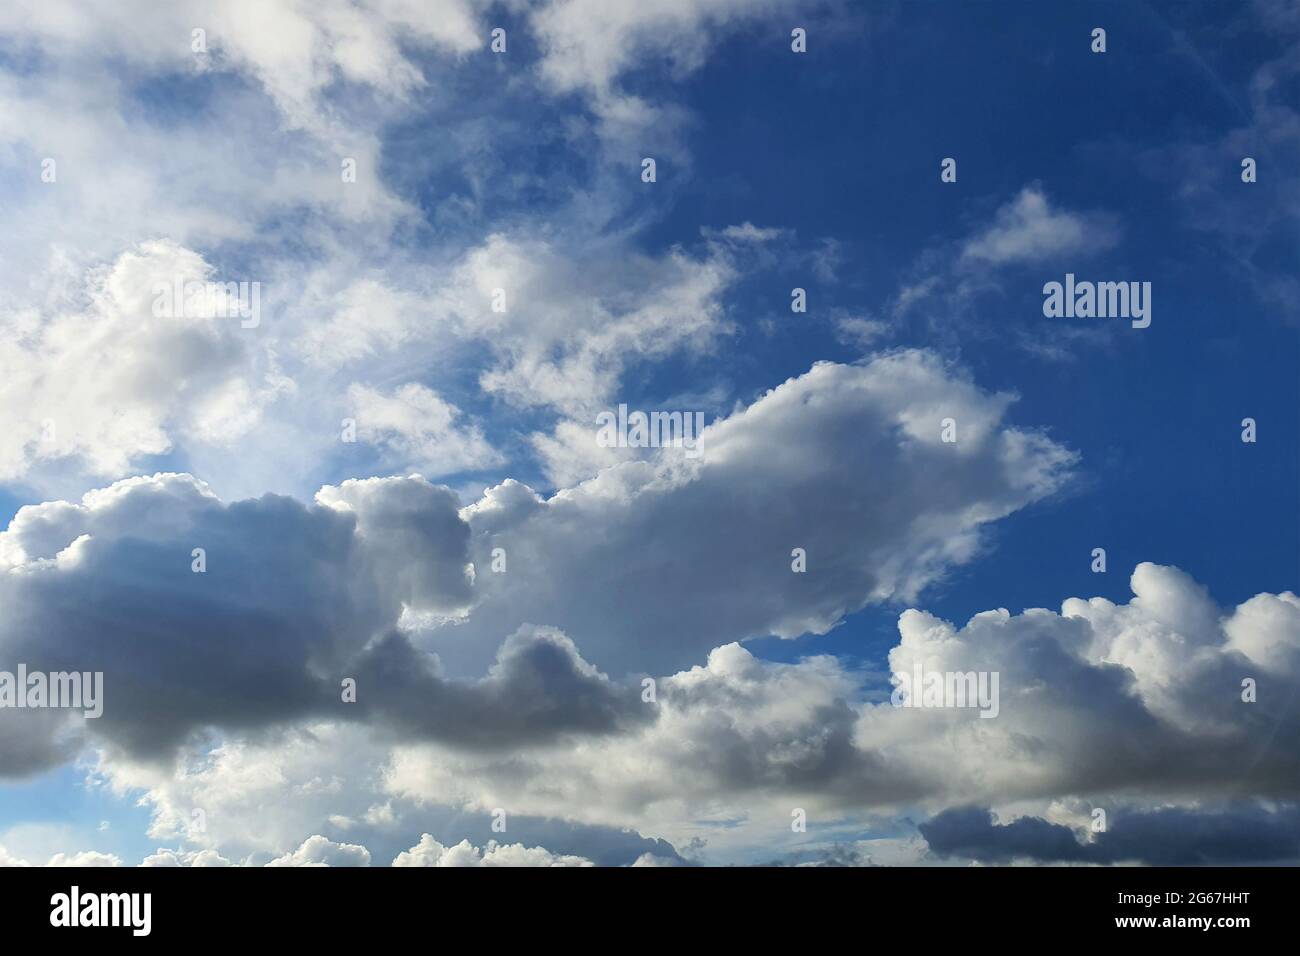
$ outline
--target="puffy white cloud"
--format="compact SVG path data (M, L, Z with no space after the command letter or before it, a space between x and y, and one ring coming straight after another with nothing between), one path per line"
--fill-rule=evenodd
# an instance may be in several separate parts
M859 795L896 787L890 780L873 780L871 759L853 748L855 680L831 657L810 658L792 665L761 662L734 643L711 651L706 665L658 679L655 703L639 703L651 719L620 734L492 756L421 745L396 747L386 782L395 794L414 801L432 793L485 811L500 805L512 811L615 826L634 826L678 843L694 824L770 810L770 804L795 795L822 800L831 792L854 804ZM777 813L778 824L788 830L791 803Z
M173 768L101 754L94 781L124 799L138 801L153 812L149 835L173 845L182 844L188 849L172 851L179 864L215 852L242 865L259 865L294 851L309 834L322 834L332 841L365 844L375 860L391 860L427 832L448 848L465 838L480 846L493 818L449 804L439 805L433 793L416 805L385 792L392 738L363 723L314 721L278 734L229 735L214 747L198 746ZM606 864L623 865L645 851L671 859L673 847L628 831L584 827L512 814L508 819L511 837L527 846L558 846L556 857L576 855ZM194 825L195 808L203 810L203 827ZM165 858L149 865L169 865Z
M119 867L123 865L121 859L115 855L94 851L78 851L69 853L63 852L56 853L44 864L46 867L99 868ZM0 845L0 868L11 867L28 867L32 864L10 853L4 846Z
M122 866L122 861L117 856L96 851L85 851L70 854L58 853L45 865L49 867L66 867L79 868L94 867L98 868Z
M1134 598L1128 604L1068 599L1059 614L1035 608L1014 617L1004 610L982 612L960 630L920 610L907 610L899 620L900 641L889 654L890 671L910 674L918 663L928 672L998 672L1000 699L996 718L981 718L977 709L899 707L871 701L860 679L829 656L782 664L759 661L738 644L714 649L706 665L659 679L652 720L611 736L505 757L422 744L397 747L387 781L393 792L413 801L428 793L474 805L638 828L683 844L711 820L745 818L761 827L747 839L777 838L795 806L821 821L877 808L895 812L919 805L939 809L975 802L1002 804L1086 797L1110 805L1232 799L1244 792L1271 799L1292 799L1300 782L1291 742L1300 729L1289 705L1300 684L1293 651L1300 646L1300 601L1293 594L1259 595L1225 615L1178 569L1142 564L1133 573ZM1241 680L1249 675L1258 683L1258 701L1243 702ZM1140 641L1149 642L1155 653L1131 653Z
M227 867L231 865L230 861L213 850L181 851L160 847L155 853L148 856L140 863L141 867L151 868L160 867Z
M448 669L480 670L496 640L526 622L548 622L574 638L586 658L613 674L687 666L717 644L756 636L822 633L867 603L911 599L927 584L979 552L981 527L1052 493L1068 478L1076 456L1040 433L1008 426L1003 420L1012 396L989 394L927 352L901 352L856 367L821 363L704 430L699 458L688 459L681 449L662 449L653 459L622 463L545 501L517 482L500 485L462 513L474 532L471 547L477 569L489 568L491 548L501 547L509 558L507 574L477 574L479 601L468 621L430 636ZM791 573L794 548L807 551L808 573ZM940 440L945 417L957 421L957 443Z
M333 842L320 835L313 835L305 840L300 847L291 853L279 857L264 865L272 867L361 867L370 866L370 852L364 847L359 845Z
M197 747L174 765L132 760L121 755L101 754L95 776L114 794L141 800L153 810L149 836L171 843L180 843L237 860L266 861L295 850L309 834L332 832L330 817L360 819L376 800L386 749L372 740L372 731L359 725L308 722L275 735L228 736L209 747ZM194 809L202 810L202 827L195 825Z
M100 477L122 475L141 459L170 451L177 429L195 441L227 445L254 425L264 407L290 386L271 365L248 348L249 332L222 298L194 297L189 307L172 299L176 283L213 281L214 269L197 254L170 241L147 242L91 276L82 307L42 320L28 311L0 312L0 401L10 412L0 440L0 481L27 477L32 466L46 466L71 457L88 473Z
M451 847L442 845L426 832L417 845L394 858L392 866L399 867L581 867L594 865L591 861L578 856L554 854L542 847L526 847L522 844L503 845L491 840L483 849L473 846L467 839Z

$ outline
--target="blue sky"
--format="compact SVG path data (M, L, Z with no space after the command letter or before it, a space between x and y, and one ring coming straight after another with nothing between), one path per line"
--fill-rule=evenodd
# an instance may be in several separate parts
M25 724L0 791L0 861L96 852L133 865L159 848L248 862L392 858L430 832L441 848L496 840L614 864L650 857L716 863L853 856L888 863L1000 861L999 833L1026 816L1067 828L1101 860L1163 860L1143 827L1173 806L1295 844L1295 778L1271 732L1295 717L1273 707L1297 681L1300 562L1299 14L1294 4L745 4L434 3L413 21L382 3L335 2L317 12L188 5L95 47L106 10L0 16L0 195L17 225L3 242L6 442L0 443L0 559L10 571L12 624L0 634L0 671L21 654L88 667L110 645L130 704L64 752ZM1073 710L1011 711L1004 744L970 756L997 771L944 769L943 735L885 712L890 672L924 648L956 669L1002 666L1008 701L1044 686ZM713 425L698 474L663 450L597 449L592 415L618 406L702 411ZM261 281L265 320L254 330L209 315L150 325L144 288L169 276ZM1150 282L1152 322L1043 316L1043 284L1078 280ZM389 674L421 672L353 723L320 702L340 674ZM717 746L718 780L660 792L662 775L692 772L674 734ZM1216 733L1239 748L1262 747L1251 775L1215 750L1193 774L1176 755ZM1270 676L1257 711L1228 710L1242 667ZM607 779L587 759L620 766L623 748L657 755L645 778ZM672 687L658 718L626 706L642 674ZM1124 818L1123 858L1086 825L1099 803ZM1115 726L1129 726L1132 761L1091 764ZM505 841L484 825L486 811L513 800L521 821ZM938 418L951 411L960 435L957 460L936 457ZM197 801L222 807L205 835L176 824ZM229 673L193 671L235 629ZM190 547L215 541L211 576L189 577ZM1058 752L1027 772L1013 743L1044 728L1029 752ZM789 576L789 548L816 541L806 579ZM788 808L808 803L820 828L790 832ZM1060 612L1066 599L1096 596L1120 609ZM513 569L498 579L484 567L493 546L509 552ZM967 620L1002 607L1012 616L997 634ZM359 442L338 441L341 418L359 422ZM485 306L498 285L511 301L504 316ZM357 157L358 182L339 181L342 158ZM494 26L509 36L504 55L487 49ZM38 179L47 156L59 159L58 182ZM53 450L39 440L46 419L61 429ZM795 26L808 30L807 53L790 50ZM81 496L138 477L118 495ZM361 756L331 763L343 740Z

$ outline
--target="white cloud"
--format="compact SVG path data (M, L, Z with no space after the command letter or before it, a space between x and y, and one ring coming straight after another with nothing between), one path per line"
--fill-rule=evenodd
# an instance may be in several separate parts
M230 861L213 850L187 851L179 851L165 848L161 848L141 861L140 866L148 868L163 867L227 867L231 865Z
M248 329L242 329L239 317L225 317L213 303L195 300L196 311L158 299L158 288L172 289L176 282L224 281L201 256L172 242L157 241L120 255L112 265L93 273L79 305L42 320L28 311L0 312L0 401L10 412L0 440L0 480L27 479L32 468L49 468L66 459L95 477L124 475L141 459L171 451L177 432L194 441L228 445L254 425L265 407L290 386L269 363L250 354Z
M265 865L271 867L364 867L370 865L370 852L364 847L356 844L336 843L318 834L309 837L294 852L278 857Z
M629 447L603 446L597 441L597 428L593 417L591 422L564 420L558 423L551 434L536 433L530 439L542 465L545 474L557 488L571 487L620 462L650 457L653 450Z
M981 527L1052 494L1069 477L1076 456L1042 434L1003 423L1012 396L987 394L929 353L903 351L858 367L822 363L706 429L697 460L669 447L647 461L623 462L544 501L523 485L507 481L462 513L473 532L471 551L477 569L489 568L491 548L506 550L509 573L476 575L477 605L469 619L427 637L451 672L478 673L501 634L511 633L524 622L546 621L569 633L587 658L612 674L686 666L720 643L760 636L823 633L864 604L911 599L925 586L979 552ZM950 416L959 424L956 444L941 442L942 421ZM791 571L794 548L806 550L809 573Z
M491 840L482 850L465 840L449 848L438 842L429 834L424 833L418 844L394 858L392 865L397 867L581 867L593 865L591 861L578 856L554 854L542 847L526 847L522 844L503 845Z
M386 96L401 98L425 83L420 71L400 49L400 42L462 55L485 44L485 35L466 0L361 0L360 4L337 0L323 0L309 4L266 4L253 0L232 0L219 6L197 0L178 0L161 9L145 0L75 2L15 0L0 13L0 30L57 54L120 59L138 68L161 72L200 68L238 71L260 85L295 126L311 126L326 123L328 114L320 99L326 87L339 80L371 87ZM204 29L209 56L196 58L192 50L192 30ZM119 29L122 22L132 23L132 30Z
M645 853L638 857L631 866L636 867L672 867L681 865L679 862L670 858L660 857L650 853Z
M358 438L380 447L390 465L435 476L469 470L478 470L501 464L505 459L485 439L481 430L477 425L460 426L457 420L463 416L459 408L443 400L435 391L417 383L406 383L387 395L357 383L348 389L348 399L356 417Z
M1260 595L1225 615L1178 569L1142 564L1131 578L1135 596L1127 605L1068 598L1059 614L1034 608L1014 617L1003 610L982 612L960 630L920 610L907 610L899 620L900 641L889 654L891 670L994 671L1000 673L1000 711L995 719L980 718L976 710L898 708L866 699L857 676L832 657L813 657L792 665L759 661L738 644L716 648L705 665L659 679L653 721L610 737L499 757L423 744L397 747L387 781L394 794L416 801L432 793L482 809L507 803L516 813L544 814L610 825L632 825L682 844L712 820L752 820L741 840L752 846L789 828L789 807L803 807L821 823L853 812L1094 797L1114 801L1200 801L1250 792L1284 799L1298 784L1290 741L1298 729L1288 706L1300 682L1300 601L1294 594ZM1241 680L1250 675L1259 682L1259 702L1242 702Z
M712 859L771 858L801 849L788 830L790 806L804 807L818 826L852 839L878 813L937 810L977 802L1046 814L1080 800L1127 806L1230 798L1246 784L1254 794L1284 798L1298 783L1289 742L1300 729L1287 708L1300 682L1300 598L1262 593L1225 614L1190 578L1173 568L1144 564L1134 571L1132 601L1066 599L1060 613L987 611L958 629L918 609L901 614L891 670L997 671L1001 679L998 717L981 719L974 710L914 710L876 702L888 689L826 655L788 664L761 661L736 643L715 648L705 664L658 678L656 703L642 703L639 682L609 687L639 718L553 737L518 738L502 749L486 737L453 732L436 743L393 740L372 724L314 723L288 733L227 742L175 769L112 757L100 769L119 793L142 792L155 811L154 835L185 838L227 856L265 850L286 856L328 819L361 821L374 806L386 806L382 829L399 833L419 817L417 808L460 807L479 821L500 805L515 819L549 817L585 825L629 828L682 845L707 836ZM490 853L429 838L409 850L407 862L487 859ZM530 693L569 699L553 665L529 672ZM536 713L527 696L513 690L503 696L503 713ZM199 805L207 813L207 832L188 833L190 809ZM1241 701L1241 678L1258 681L1258 703ZM401 683L382 684L400 698Z
M43 865L47 867L96 868L104 868L119 867L123 865L121 859L115 855L94 851L79 851L70 853L62 852L56 853ZM13 867L29 867L33 864L10 853L4 846L0 844L0 868Z
M601 255L599 265L555 248L550 242L495 235L464 257L453 279L456 306L465 334L485 340L498 359L480 378L483 389L521 406L548 405L569 413L588 412L605 406L629 357L642 361L661 358L678 351L702 352L730 330L718 298L735 275L729 258L716 248L697 259L677 249L662 257L649 257L620 247L614 256ZM491 307L495 289L505 290L507 312L494 312Z
M794 6L782 0L662 0L633 4L615 4L592 0L554 0L535 9L531 22L544 52L541 68L542 76L559 90L589 89L597 93L607 92L623 72L636 66L640 58L664 58L679 76L697 69L704 61L709 48L719 33Z
M1053 209L1041 188L1030 186L1023 189L1016 198L998 210L992 225L968 239L961 248L962 261L998 266L1055 259L1068 255L1078 255L1113 246L1118 238L1118 228L1112 218L1096 214L1085 214Z
M50 867L66 867L79 868L94 867L98 868L122 866L122 861L117 856L96 851L85 851L71 854L57 853L45 866Z

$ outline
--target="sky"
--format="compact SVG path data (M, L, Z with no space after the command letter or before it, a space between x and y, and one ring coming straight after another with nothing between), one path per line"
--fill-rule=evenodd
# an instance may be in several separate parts
M0 865L677 865L1264 864L1300 862L1300 598L1300 9L1295 2L990 4L744 0L357 0L197 2L15 0L0 13L0 720ZM5 673L102 673L103 710L5 705ZM1146 316L1048 315L1048 284L1068 279L1141 291ZM684 445L604 442L601 419L623 408L704 422ZM981 707L898 693L917 670L998 680Z

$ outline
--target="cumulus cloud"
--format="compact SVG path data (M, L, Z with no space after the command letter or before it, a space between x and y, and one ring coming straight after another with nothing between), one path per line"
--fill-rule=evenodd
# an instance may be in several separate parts
M175 851L183 864L194 851L215 853L244 865L259 865L294 851L309 834L321 834L334 841L361 844L371 850L373 860L391 860L427 833L447 848L466 838L479 847L490 836L491 815L444 802L431 792L418 805L395 796L385 787L392 740L369 723L317 720L273 734L226 735L214 746L196 744L172 767L131 760L119 755L100 754L92 780L120 798L138 802L151 810L150 836L170 846L182 845L187 849ZM509 817L510 838L527 846L546 846L558 856L577 855L602 865L625 865L646 852L668 860L676 857L673 847L663 839L648 839L633 830L597 827L512 813ZM203 827L195 826L193 808L204 809Z
M446 664L475 671L486 664L485 644L529 621L553 624L573 638L589 660L613 674L688 666L720 643L757 636L823 633L867 603L910 599L950 568L978 554L981 527L1053 493L1068 479L1076 456L1043 434L1003 423L1012 396L989 394L927 352L886 355L860 367L822 363L705 430L697 460L669 447L650 460L621 463L545 501L516 481L503 483L465 511L476 568L488 568L493 547L507 552L509 573L477 575L478 603L469 621L430 636ZM791 573L794 548L807 552L808 573ZM957 443L940 440L945 417L957 421Z
M449 681L440 674L437 657L417 651L404 636L392 633L367 649L357 668L360 684L367 689L369 701L359 709L379 715L386 725L412 737L439 739L470 750L513 749L565 735L602 735L644 718L645 710L637 706L637 696L618 686L581 658L572 640L554 628L522 628L503 643L485 677L474 681Z
M0 651L6 661L25 662L31 671L103 672L106 702L103 717L81 724L88 731L139 754L164 754L202 726L262 727L337 703L344 668L372 637L395 625L404 607L453 614L471 598L465 571L466 534L456 515L456 497L419 479L350 483L321 490L322 505L309 506L275 495L225 506L201 482L184 475L159 475L123 481L74 503L54 502L22 508L0 538L0 602L6 609ZM47 740L47 762L64 756L58 735L67 731L65 712L5 710L0 723L20 725L17 772L37 766L37 740ZM206 570L196 574L193 550L202 548ZM0 767L12 774L16 765L5 759Z
M1291 594L1260 594L1225 614L1177 569L1142 564L1134 573L1131 602L1067 599L1061 611L983 612L959 629L916 609L902 614L890 670L996 671L1001 675L999 716L986 721L973 710L899 708L879 701L881 688L828 655L788 664L761 661L735 643L713 650L706 663L657 679L654 702L644 700L640 684L614 685L582 660L568 639L550 629L518 635L502 649L497 666L477 682L449 682L408 645L371 645L389 669L361 682L383 688L378 702L344 723L313 724L272 737L228 740L175 769L110 756L100 770L116 791L143 793L155 809L155 835L182 836L205 849L276 847L277 858L315 860L300 844L313 827L366 821L367 833L383 832L441 807L457 808L482 821L496 807L508 807L512 821L546 818L615 829L627 827L683 845L722 822L750 821L734 838L778 847L792 806L804 807L814 821L923 807L938 815L925 833L933 853L994 859L999 853L1085 862L1172 861L1155 839L1193 818L1143 816L1157 806L1235 800L1242 791L1286 802L1298 791L1292 741L1300 599ZM1084 842L1085 824L1029 821L1006 833L981 834L969 816L942 816L972 802L1042 804L1063 800L1111 807L1111 836L1091 850L1071 850L1055 826ZM1291 817L1256 815L1258 827L1199 824L1207 840L1187 852L1211 860L1247 832L1285 833ZM826 853L790 846L788 863L863 863L876 852L861 847ZM430 836L429 853L471 853L472 845ZM189 812L196 805L207 809L210 833L189 833ZM1240 696L1243 676L1255 678L1260 696L1251 704ZM1131 654L1138 636L1156 652ZM352 756L344 769L334 759L343 749Z
M403 285L389 284L358 261L329 254L319 271L272 257L254 273L219 270L200 254L174 240L147 240L70 275L55 296L38 304L1 307L0 396L17 414L0 441L0 478L61 492L89 480L125 476L168 454L193 463L237 493L270 488L301 494L305 479L330 461L368 471L414 470L431 476L498 468L507 462L474 417L426 378L452 358L480 366L469 401L495 395L524 412L538 408L586 418L610 405L629 362L705 354L731 330L721 298L736 274L734 254L713 242L696 254L678 250L651 257L610 242L594 258L541 239L494 235L455 258L435 283L429 266L413 265ZM257 283L259 307L256 321L227 313L235 303L197 297L186 305L167 302L178 283ZM347 419L355 422L355 444L339 440ZM492 309L497 289L504 293L504 313ZM434 284L417 292L406 285Z
M503 845L491 840L481 849L464 840L452 847L443 846L429 834L424 833L418 844L394 858L392 865L396 867L582 867L594 865L591 861L579 856L554 854L542 847L526 847L522 844Z
M367 848L356 844L336 843L320 835L313 835L306 840L294 852L278 857L265 865L271 867L364 867L370 865L370 854Z
M103 853L96 851L84 851L70 854L59 853L52 857L46 865L48 867L60 867L81 868L92 867L96 868L117 867L122 866L122 861L116 855Z
M0 593L8 610L0 648L33 669L103 671L112 705L82 728L138 755L165 756L201 728L250 729L338 712L340 681L350 677L399 687L382 695L363 690L345 717L377 715L390 730L482 745L609 731L628 721L627 695L604 676L689 664L721 640L825 630L867 602L910 597L952 565L976 553L979 527L1054 491L1074 457L1042 435L1001 425L1008 397L988 395L923 353L904 353L861 367L820 365L706 431L702 459L682 462L667 448L660 459L619 465L544 502L522 485L507 483L465 510L450 491L414 477L354 480L322 488L310 507L277 495L225 505L201 482L180 474L125 480L73 503L58 501L22 508L0 538ZM23 733L0 735L15 748L9 772L25 772L68 755L69 719L35 710ZM956 446L939 441L940 421L950 415L961 423ZM436 660L394 630L412 628L438 652ZM812 571L791 574L790 552L806 548ZM491 548L505 549L509 573L492 573ZM622 615L626 594L646 596L640 614ZM103 636L130 620L126 636L109 646ZM832 452L851 433L853 455ZM914 466L930 477L927 484L907 477Z
M227 867L232 865L230 861L213 850L184 851L161 848L147 857L139 865L147 868L166 867Z
M78 851L69 853L61 852L54 854L44 866L48 867L91 868L106 868L119 867L124 865L118 856L97 851ZM28 867L34 865L27 861L11 854L4 846L0 845L0 868L13 867Z
M5 770L22 773L67 759L86 738L103 749L101 773L118 792L145 791L159 812L155 832L227 855L186 830L192 806L241 819L247 800L277 794L285 810L225 832L245 846L273 846L276 866L361 861L366 848L324 836L320 826L390 828L403 818L390 804L509 812L685 840L699 824L753 814L787 828L790 805L822 814L1101 795L1118 801L1231 798L1248 780L1251 794L1284 801L1296 792L1291 701L1300 673L1300 598L1263 593L1224 614L1200 585L1175 568L1139 565L1128 604L1068 598L1060 611L982 612L960 629L917 609L902 613L890 670L998 671L1002 696L996 720L968 711L893 708L834 657L810 657L792 665L760 661L735 640L825 630L867 602L908 599L979 548L979 527L1054 492L1068 476L1075 456L1043 435L1005 425L1009 396L988 394L929 354L904 351L857 366L819 365L706 430L699 460L663 451L646 460L617 464L545 501L517 482L500 485L471 507L419 477L352 480L322 489L311 506L276 496L225 504L199 481L179 474L130 479L81 498L22 508L0 537L0 651L39 670L104 670L108 702L98 721L40 711L0 713ZM329 726L352 742L362 784L330 769L338 747L308 745L295 767L291 749ZM532 859L531 849L487 847L481 859ZM660 675L654 701L645 700L636 672ZM339 680L357 679L358 702L340 703ZM807 549L808 572L790 572L791 548ZM507 550L507 573L491 572L490 548ZM942 418L957 420L957 444L940 440ZM206 572L191 570L194 547L206 549ZM210 729L225 737L210 751L197 734ZM186 848L149 865L189 862ZM1257 701L1242 700L1245 678L1257 684ZM452 841L438 854L474 855Z
M405 617L456 619L473 597L467 562L468 527L458 518L456 496L419 478L354 480L322 489L314 507L275 497L226 505L188 475L125 480L78 503L56 502L23 508L0 538L0 591L8 612L0 643L5 659L25 662L31 671L104 672L104 715L93 719L55 710L3 711L4 772L21 774L60 761L75 752L78 731L125 749L136 757L166 757L201 729L254 730L317 716L372 722L395 734L488 749L524 745L564 734L604 734L642 716L631 696L581 658L570 639L550 627L521 628L501 643L494 664L478 680L447 679L436 656L417 649L396 628ZM102 634L121 620L130 620L129 641L105 645ZM342 679L356 681L357 701L341 703ZM196 573L192 548L203 548L204 571Z
M1290 703L1300 681L1291 653L1300 641L1300 600L1292 594L1260 595L1225 615L1178 569L1143 564L1133 574L1134 599L1127 604L1069 598L1059 614L1035 608L1014 617L1004 610L982 612L960 630L921 611L907 610L899 620L900 639L889 655L890 671L999 672L1001 703L996 719L982 719L974 709L916 709L871 702L855 676L832 657L813 657L792 665L759 661L737 644L713 650L706 664L659 680L653 721L614 737L507 758L415 745L398 747L388 780L395 792L413 800L432 792L484 808L504 804L529 812L683 833L682 821L708 819L721 806L746 808L747 814L788 823L789 806L801 806L824 817L867 808L952 807L971 802L1042 801L1081 795L1134 807L1134 801L1233 799L1244 788L1262 797L1292 800L1300 785L1291 744L1298 729ZM1138 637L1155 647L1180 646L1180 655L1125 653ZM1255 678L1261 695L1253 704L1242 699L1242 679Z
M112 264L91 274L80 307L43 320L31 311L0 311L0 401L11 411L0 439L0 481L28 477L32 468L72 458L83 471L98 477L122 475L143 459L170 451L177 430L196 441L226 445L246 432L258 419L264 407L290 386L271 362L259 362L247 346L248 336L230 302L194 296L191 309L172 299L176 283L211 282L220 278L202 256L171 241L152 241L119 256Z

